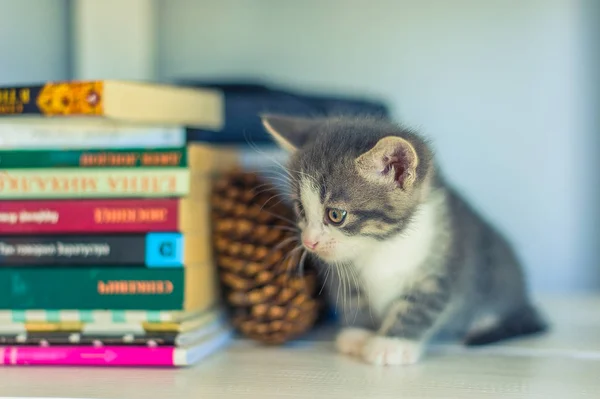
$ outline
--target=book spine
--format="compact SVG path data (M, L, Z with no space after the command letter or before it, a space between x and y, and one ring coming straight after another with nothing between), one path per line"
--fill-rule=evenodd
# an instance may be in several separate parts
M50 116L79 115L98 116L104 114L104 85L102 81L84 81L66 82L48 82L42 85L6 87L0 88L0 115L37 115Z
M64 332L60 333L32 333L4 334L0 333L0 345L33 346L77 346L81 345L110 346L134 345L137 346L174 346L177 342L177 333L153 334L131 334L111 335L101 334L87 335L76 332Z
M179 323L202 311L198 309L194 311L182 310L135 310L123 308L119 309L78 309L77 303L72 303L67 307L59 309L46 309L40 305L36 308L28 307L20 309L0 308L0 331L5 331L4 327L16 328L19 323L21 328L27 323L26 329L35 328L32 323L47 323L51 324L76 322L83 323L86 327L93 324L94 328L113 326L124 329L131 328L134 324L145 323Z
M190 171L186 168L164 168L119 168L115 169L99 168L67 168L45 169L18 169L0 170L0 199L11 199L98 198L125 198L182 197L189 193L190 187Z
M99 309L160 311L183 310L184 300L186 268L171 268L159 269L126 267L118 268L102 267L80 268L56 267L54 268L0 268L0 309L24 310L35 309L68 309L95 310Z
M23 234L67 234L79 233L88 234L111 233L135 233L180 231L179 219L181 211L181 201L177 199L109 199L101 200L81 200L3 201L0 207L0 234L4 235Z
M84 268L95 265L114 266L182 267L184 263L184 236L180 233L150 233L146 234L92 235L68 235L58 236L54 235L34 236L23 235L19 236L0 236L0 267L30 266L44 267L54 265Z
M52 125L18 124L2 123L0 127L0 148L13 150L68 149L108 149L157 148L178 148L186 145L186 132L184 128L170 127L146 127L120 126L114 127L106 126L64 125L58 126Z
M101 347L87 346L61 346L41 347L19 346L1 346L0 351L0 364L5 365L53 365L76 366L174 366L175 347L167 347L105 346Z
M86 150L44 150L0 151L0 168L4 169L35 168L84 168L95 167L112 168L127 167L131 168L138 167L187 167L187 154L185 148L171 149L165 148L157 149L125 149L103 150L96 149Z

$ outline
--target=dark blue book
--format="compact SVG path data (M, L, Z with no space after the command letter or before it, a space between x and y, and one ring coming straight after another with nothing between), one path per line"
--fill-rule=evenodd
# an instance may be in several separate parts
M187 141L203 141L226 144L259 144L272 143L272 139L264 129L261 123L259 115L265 113L279 113L287 115L315 117L337 114L366 115L373 115L389 118L389 109L383 102L369 99L312 94L308 94L280 89L261 84L205 82L192 80L178 83L188 86L215 88L220 90L224 93L225 101L225 124L221 131L213 131L198 129L187 129Z

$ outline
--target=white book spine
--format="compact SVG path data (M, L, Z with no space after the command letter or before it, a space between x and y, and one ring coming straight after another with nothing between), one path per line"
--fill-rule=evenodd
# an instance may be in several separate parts
M167 148L182 147L186 145L186 135L185 128L155 127L145 127L101 128L103 127L86 128L67 126L36 126L0 124L0 149L26 150L61 148L62 149L74 149L81 148L88 149L111 148L150 148L163 147Z

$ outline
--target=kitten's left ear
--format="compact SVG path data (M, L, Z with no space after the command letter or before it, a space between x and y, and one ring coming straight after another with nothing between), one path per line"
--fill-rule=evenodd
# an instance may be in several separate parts
M301 147L306 143L313 132L313 129L322 121L318 119L313 119L307 118L268 114L260 115L263 126L279 145L288 151L292 152Z
M406 190L412 187L416 179L416 172L419 162L419 158L414 147L410 142L403 138L394 136L389 136L383 138L371 149L355 159L355 164L358 171L364 178L368 180L385 184L394 184L400 188Z

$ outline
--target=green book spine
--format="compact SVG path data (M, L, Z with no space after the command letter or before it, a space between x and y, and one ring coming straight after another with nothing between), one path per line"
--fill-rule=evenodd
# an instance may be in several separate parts
M109 150L101 149L79 150L32 150L0 151L0 169L39 168L81 168L92 167L96 168L153 167L187 167L187 153L185 148L156 148L152 149L113 149Z
M182 197L188 195L190 188L190 173L188 168L172 167L137 168L133 167L121 168L94 168L52 168L0 169L0 200L9 199L108 198L143 198Z
M70 268L38 268L0 268L0 309L22 310L33 309L57 310L64 309L99 310L107 309L122 310L162 310L171 311L184 310L185 269L103 268L74 267Z

